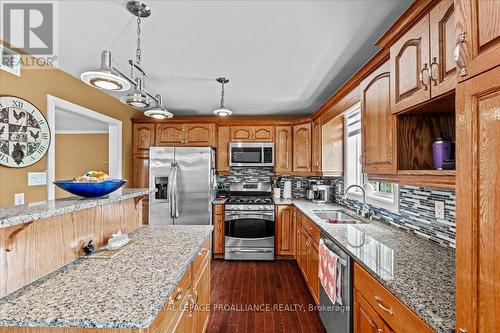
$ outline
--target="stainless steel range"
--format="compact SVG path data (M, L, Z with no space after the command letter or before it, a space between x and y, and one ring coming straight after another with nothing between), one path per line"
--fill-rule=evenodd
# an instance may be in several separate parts
M229 188L229 198L225 204L225 260L274 260L275 211L274 201L272 199L272 189L271 184L265 183L232 183Z

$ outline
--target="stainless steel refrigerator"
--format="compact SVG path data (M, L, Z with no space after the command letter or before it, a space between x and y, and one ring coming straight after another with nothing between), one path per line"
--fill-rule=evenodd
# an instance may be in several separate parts
M215 154L213 149L208 147L150 147L150 153L149 188L156 188L157 192L150 194L149 202L149 225L202 225L211 224L212 208L211 203L215 197Z

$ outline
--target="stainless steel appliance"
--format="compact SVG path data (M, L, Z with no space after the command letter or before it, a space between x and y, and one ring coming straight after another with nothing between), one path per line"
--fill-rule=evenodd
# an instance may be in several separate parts
M274 166L274 143L258 143L238 142L234 142L229 145L230 166L257 166L270 167Z
M225 224L224 228L225 240L225 260L274 260L275 210L274 202L271 197L272 193L272 189L271 184L263 183L234 183L229 185L229 198L225 204Z
M211 224L212 208L211 203L215 197L215 156L213 148L203 147L151 147L149 164L150 170L149 186L158 190L149 197L149 225L196 224Z
M341 273L342 286L341 290L342 306L337 302L333 304L320 282L320 295L319 300L322 311L319 312L320 317L324 326L329 333L348 333L352 332L353 322L352 316L353 296L352 273L351 260L350 256L346 253L330 239L323 234L322 233L321 237L328 249L339 256L339 261L342 266Z
M332 198L331 199L332 194L333 186L327 185L323 185L320 184L316 185L312 185L311 190L312 188L312 201L316 203L320 203L331 202ZM308 190L308 199L310 196L310 194Z

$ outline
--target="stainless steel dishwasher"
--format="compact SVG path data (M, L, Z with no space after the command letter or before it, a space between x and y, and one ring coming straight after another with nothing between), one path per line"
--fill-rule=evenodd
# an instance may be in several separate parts
M352 333L352 315L353 293L352 268L350 256L331 240L322 233L321 237L328 249L339 256L339 262L342 266L341 278L342 284L341 299L342 297L342 305L337 302L333 304L320 283L320 317L324 326L329 333Z

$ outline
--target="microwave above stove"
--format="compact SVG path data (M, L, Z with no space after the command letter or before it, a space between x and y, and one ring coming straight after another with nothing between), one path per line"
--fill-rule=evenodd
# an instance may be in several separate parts
M230 166L240 167L243 166L249 166L274 167L274 143L256 143L238 142L234 142L229 145Z

